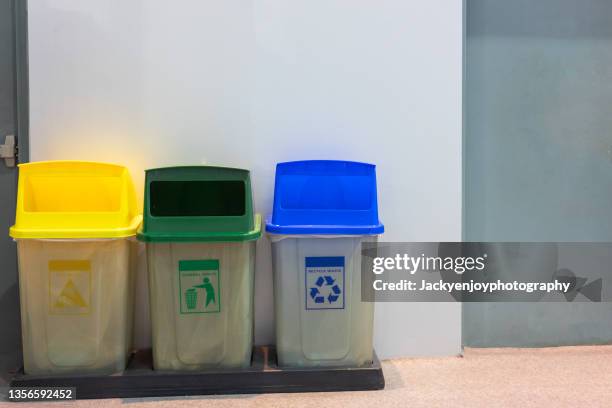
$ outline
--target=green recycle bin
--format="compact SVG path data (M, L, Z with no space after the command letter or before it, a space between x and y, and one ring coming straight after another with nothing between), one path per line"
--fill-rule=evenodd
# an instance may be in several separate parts
M261 218L253 213L252 195L249 170L204 166L154 168L146 171L143 225L138 235L139 240L146 241L152 326L152 343L154 367L158 370L198 370L208 368L246 367L250 365L253 333L253 294L255 243L261 234Z

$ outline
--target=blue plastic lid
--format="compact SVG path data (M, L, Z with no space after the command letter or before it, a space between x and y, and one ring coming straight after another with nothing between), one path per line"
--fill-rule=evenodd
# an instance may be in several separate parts
M281 163L277 164L276 172L274 202L272 216L266 220L266 231L277 234L292 234L376 235L384 232L384 225L379 221L378 213L375 166L371 164L345 161L312 160Z

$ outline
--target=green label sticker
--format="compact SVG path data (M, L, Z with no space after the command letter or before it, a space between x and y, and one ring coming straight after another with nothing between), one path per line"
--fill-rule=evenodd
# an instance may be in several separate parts
M219 261L215 259L209 260L185 260L179 261L179 286L180 314L203 313L220 313L221 295L220 290Z

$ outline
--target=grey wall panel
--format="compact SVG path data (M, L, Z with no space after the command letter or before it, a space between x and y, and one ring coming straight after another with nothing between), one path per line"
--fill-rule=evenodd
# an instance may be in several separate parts
M537 1L471 0L466 2L466 44L464 166L464 238L468 240L513 241L587 241L612 242L612 58L612 2L605 0L541 0ZM549 304L465 304L463 310L463 343L469 346L530 346L605 343L612 342L612 304Z

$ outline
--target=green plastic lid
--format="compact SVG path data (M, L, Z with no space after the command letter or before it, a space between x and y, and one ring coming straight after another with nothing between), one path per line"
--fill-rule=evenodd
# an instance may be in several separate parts
M137 235L139 240L148 242L189 241L242 241L258 239L261 234L261 217L253 214L252 194L249 170L207 166L185 166L150 169L146 171L143 223Z

